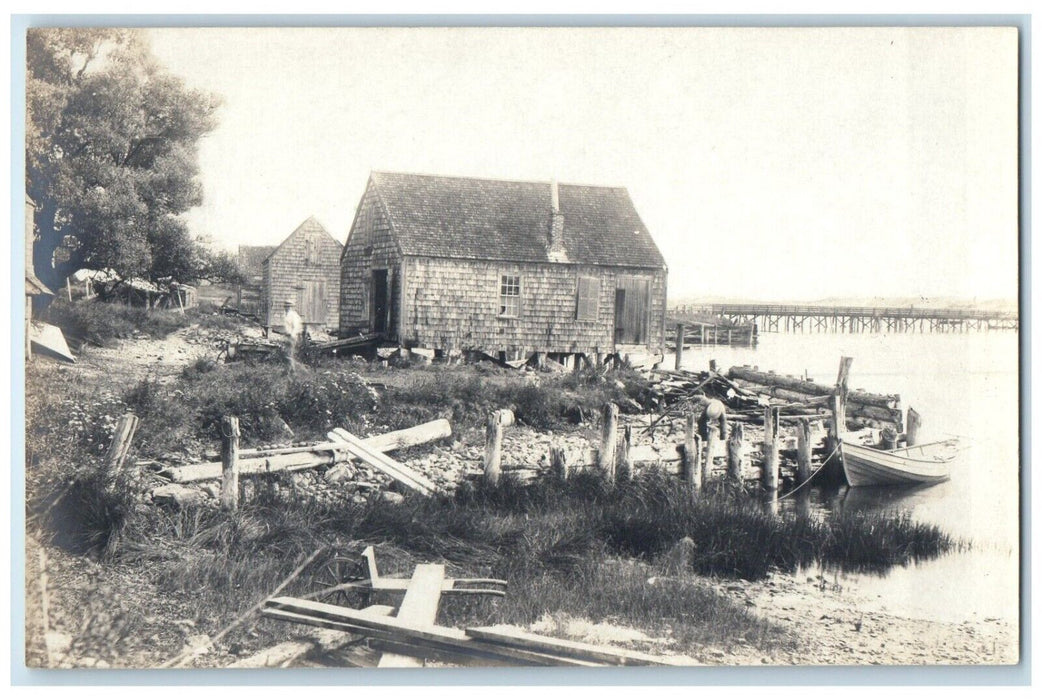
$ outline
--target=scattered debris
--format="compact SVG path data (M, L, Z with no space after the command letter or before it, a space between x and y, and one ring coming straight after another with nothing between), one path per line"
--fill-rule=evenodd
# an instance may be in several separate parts
M544 666L673 665L673 660L619 648L576 642L535 634L507 626L477 627L461 630L434 624L441 596L446 594L505 595L506 582L489 579L454 580L444 578L444 565L420 564L410 579L390 578L378 575L373 547L369 547L362 553L370 574L367 581L345 583L341 585L404 593L396 616L372 608L358 609L314 601L305 598L273 597L267 600L262 614L268 618L361 635L372 641L385 652L375 665L380 667L422 666L429 657L469 665L494 662L526 666ZM496 586L492 588L470 588L469 585ZM311 595L327 594L328 590Z

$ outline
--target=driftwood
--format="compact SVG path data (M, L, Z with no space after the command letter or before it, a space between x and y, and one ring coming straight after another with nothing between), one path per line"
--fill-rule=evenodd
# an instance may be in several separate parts
M825 385L794 377L755 370L747 367L731 367L727 375L733 379L742 379L766 386L775 386L814 396L828 396L835 390L835 386ZM848 392L846 398L848 403L855 403L886 408L897 408L900 403L900 396L877 394L856 390Z
M295 471L333 464L344 459L344 443L338 439L312 445L266 450L243 450L239 452L238 471L240 476L256 475L282 471ZM362 441L368 448L381 452L389 452L451 436L451 427L447 420L441 419L402 430L366 438ZM222 478L222 462L209 462L200 464L162 469L159 474L178 483L188 483Z
M757 392L773 398L783 399L805 406L819 406L824 408L829 405L829 396L817 396L785 388L760 384L744 379L737 378L732 381L748 390ZM870 404L860 403L856 400L857 392L849 392L847 403L847 416L870 419L885 423L902 424L903 414L900 408L887 408Z
M137 416L132 413L127 413L120 417L115 428L112 442L106 451L105 462L110 473L114 474L121 470L129 452L139 420Z

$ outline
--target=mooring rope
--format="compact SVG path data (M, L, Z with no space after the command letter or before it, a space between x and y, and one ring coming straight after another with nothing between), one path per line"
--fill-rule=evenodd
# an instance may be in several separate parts
M811 482L814 477L820 472L837 453L842 444L840 441L829 456L825 458L819 467L803 482L785 494L775 499L778 501L782 500L792 495L798 491L804 486Z

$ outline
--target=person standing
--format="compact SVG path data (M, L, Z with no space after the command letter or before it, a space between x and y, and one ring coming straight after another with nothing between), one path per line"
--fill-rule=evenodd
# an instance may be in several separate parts
M288 356L291 370L295 368L297 349L303 330L303 322L301 318L294 308L295 304L292 300L286 300L284 305L285 309L284 314L284 330L289 340Z

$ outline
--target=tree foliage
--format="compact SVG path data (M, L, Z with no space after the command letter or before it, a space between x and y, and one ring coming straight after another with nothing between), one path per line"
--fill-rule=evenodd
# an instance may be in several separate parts
M216 126L217 97L188 87L157 63L141 33L127 29L30 29L27 44L27 190L37 206L34 269L39 278L54 288L79 267L111 269L122 277L191 279L205 262L209 252L193 239L179 215L203 201L198 177L197 150L199 140Z

